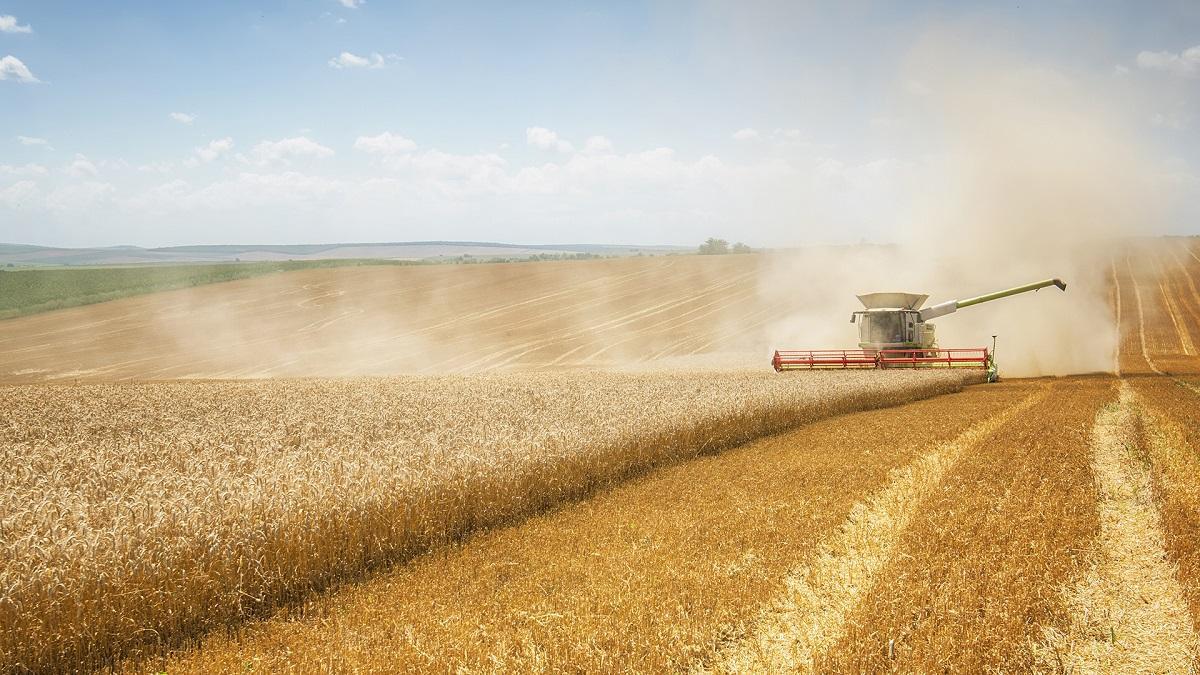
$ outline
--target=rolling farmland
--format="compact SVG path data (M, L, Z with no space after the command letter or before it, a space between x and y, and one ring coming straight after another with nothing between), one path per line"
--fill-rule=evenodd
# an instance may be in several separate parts
M69 268L6 270L0 277L0 320L70 307L104 302L126 297L297 270L360 265L405 265L406 261L350 260L340 260L146 266Z
M324 270L163 293L0 322L0 362L7 415L0 432L5 460L0 655L5 667L60 671L109 663L119 670L181 672L315 670L602 672L957 671L1190 672L1200 655L1200 244L1187 238L1133 241L1111 259L1111 307L1120 337L1112 374L1021 380L962 388L962 378L943 373L776 373L681 367L700 356L753 354L771 317L801 301L761 291L757 257L631 259L530 265ZM278 380L272 376L476 372L472 375ZM639 373L592 370L612 365L654 366ZM253 381L145 381L250 376Z
M306 271L171 291L0 322L0 380L226 378L459 372L600 367L749 349L756 362L762 357L762 327L794 307L798 299L758 292L759 256L688 256L484 265L352 268Z

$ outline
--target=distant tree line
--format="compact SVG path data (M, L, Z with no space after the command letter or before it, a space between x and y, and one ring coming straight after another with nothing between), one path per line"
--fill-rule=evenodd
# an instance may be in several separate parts
M525 256L504 257L500 256L474 256L470 254L463 254L449 258L437 258L437 262L448 262L454 264L476 264L549 261L592 260L616 256L603 255L592 253L582 252L580 253L542 253Z
M698 251L701 255L747 254L754 252L749 246L741 242L737 242L730 246L728 241L722 239L709 237L704 243L699 246Z

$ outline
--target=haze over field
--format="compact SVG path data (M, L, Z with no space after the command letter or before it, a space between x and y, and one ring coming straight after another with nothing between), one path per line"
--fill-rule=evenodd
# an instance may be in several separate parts
M833 326L821 331L830 303L844 304L845 289L868 291L898 290L930 294L929 304L978 294L1050 277L1060 277L1069 283L1068 298L1026 295L939 319L939 340L942 345L981 345L998 333L1012 374L1031 375L1113 371L1118 337L1109 306L1110 257L1123 255L1117 240L1159 230L1166 221L1160 187L1155 185L1152 151L1114 105L1104 105L1104 90L1007 53L978 47L961 31L940 30L927 35L915 46L903 72L931 89L917 105L929 125L940 128L947 152L926 164L921 181L912 183L906 211L894 215L896 248L853 250L842 256L809 255L803 264L776 265L763 285L769 288L799 287L809 296L803 310L782 320L776 330L781 339L816 344L841 344Z
M858 331L846 320L858 303L845 286L882 279L879 268L906 263L905 248L842 247L755 255L631 257L601 260L465 265L358 267L304 270L145 295L0 321L0 381L84 380L429 374L530 370L767 368L772 348L854 347ZM1131 240L1121 249L1082 250L1064 259L1077 273L1064 295L1054 288L965 310L937 320L943 345L981 347L997 333L1002 374L1016 376L1114 371L1117 362L1116 317L1110 292L1138 287L1140 305L1126 298L1124 319L1137 309L1151 325L1178 324L1178 336L1150 333L1150 347L1164 358L1191 357L1200 336L1200 239ZM931 271L940 280L929 302L967 297L1028 280L1036 269L1009 265L999 280L950 267ZM914 285L933 276L918 269L909 277Z
M557 242L692 245L713 234L772 248L867 241L895 246L760 265L758 303L803 298L788 315L776 316L749 352L789 346L853 346L852 333L827 318L853 311L855 293L902 289L945 300L1052 276L1069 281L1068 298L1024 297L941 320L942 345L982 345L995 333L1022 375L1111 370L1117 343L1108 308L1109 249L1114 237L1194 232L1200 205L1194 53L1200 14L1191 3L1163 3L1131 23L1123 6L1072 7L909 6L903 16L885 4L821 9L788 3L708 4L687 8L563 5L543 10L481 7L428 11L379 3L328 3L322 6L266 6L252 13L233 3L142 8L134 22L59 3L14 4L14 30L0 34L0 50L14 52L0 96L13 121L0 166L0 240L43 245L164 245L469 239L531 245ZM181 40L197 53L185 60L168 58L182 25L207 25L216 38ZM89 48L110 54L85 79L69 65ZM331 256L388 254L381 249L315 249ZM87 123L59 111L82 107L94 111ZM130 252L129 261L175 256ZM114 110L117 99L146 103ZM35 263L55 255L21 253Z

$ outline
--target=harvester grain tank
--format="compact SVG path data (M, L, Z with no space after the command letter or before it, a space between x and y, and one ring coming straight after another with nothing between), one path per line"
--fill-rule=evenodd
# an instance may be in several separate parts
M826 350L776 351L772 363L776 371L801 369L834 368L958 367L987 370L990 381L995 379L995 363L987 348L939 348L936 343L934 324L928 322L967 307L1051 286L1066 291L1066 284L1059 279L1053 278L962 300L953 300L922 308L929 295L894 292L869 293L857 296L865 309L852 313L850 321L859 325L859 350Z

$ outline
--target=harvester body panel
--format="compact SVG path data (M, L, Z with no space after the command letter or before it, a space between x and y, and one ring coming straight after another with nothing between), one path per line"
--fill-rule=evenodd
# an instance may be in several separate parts
M893 308L918 310L929 296L924 294L893 292L876 292L856 296L866 309L880 309Z

